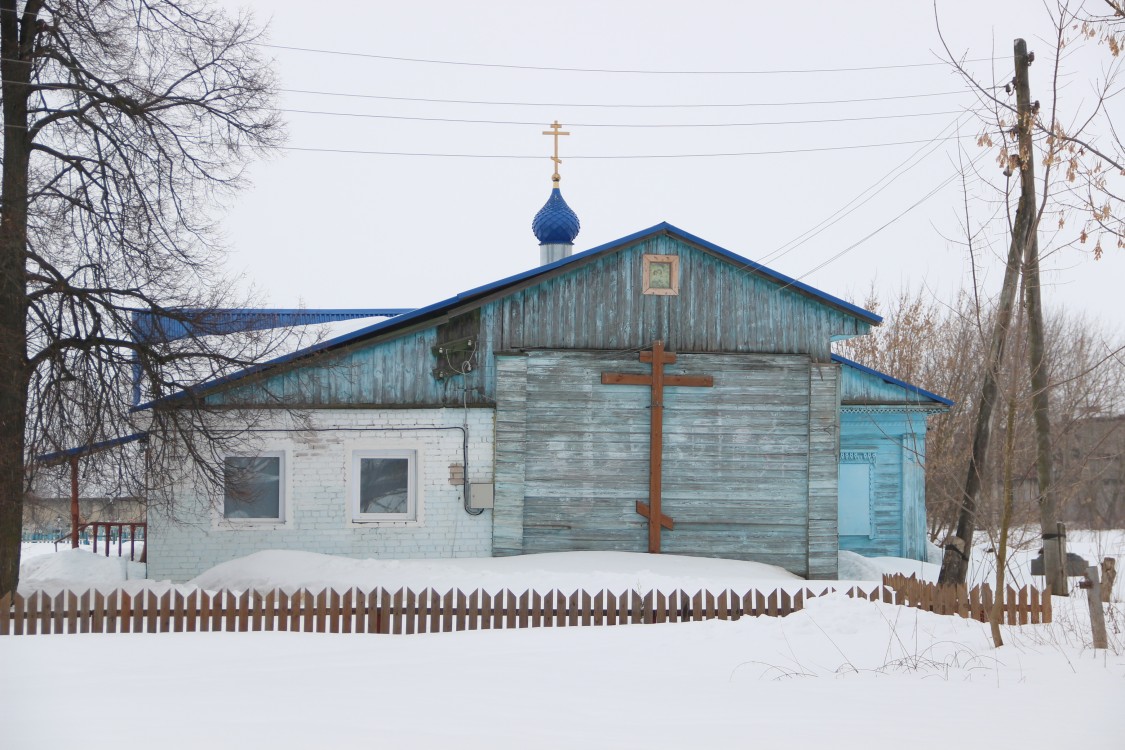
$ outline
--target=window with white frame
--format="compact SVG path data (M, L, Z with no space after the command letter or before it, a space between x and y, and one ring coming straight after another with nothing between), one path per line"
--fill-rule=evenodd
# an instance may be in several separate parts
M352 452L351 502L352 520L362 522L395 521L417 521L417 453L412 450L357 450Z
M227 456L224 460L224 484L223 517L231 521L284 521L284 454L280 452L270 452L249 456Z

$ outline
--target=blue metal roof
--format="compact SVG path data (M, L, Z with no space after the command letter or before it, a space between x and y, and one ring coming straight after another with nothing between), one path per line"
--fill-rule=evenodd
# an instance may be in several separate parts
M575 212L571 209L562 196L561 191L558 187L554 187L546 204L538 211L533 220L532 227L533 232L541 244L571 244L580 231L580 222Z
M197 393L225 385L253 374L322 352L334 349L385 333L460 306L531 279L548 274L567 265L580 263L602 254L610 253L650 236L662 233L679 238L716 254L735 264L781 284L782 288L792 289L837 308L875 326L882 322L881 316L814 288L682 230L666 222L656 225L605 244L464 292L425 307L420 308L246 369L193 387L190 391ZM143 410L157 403L168 403L183 396L176 394L149 403L136 406L134 410Z
M369 317L394 317L411 309L388 308L368 309L203 309L181 308L162 314L146 310L137 310L132 313L134 335L138 341L173 341L193 335L211 335L270 329L298 325L320 324Z
M35 461L44 465L48 465L61 462L68 459L96 453L147 438L148 432L139 432L109 440L80 446L73 448L40 455L35 457Z
M953 406L955 402L916 386L855 362L839 355L834 354L830 356L833 361L881 379L886 383L897 386L947 406Z

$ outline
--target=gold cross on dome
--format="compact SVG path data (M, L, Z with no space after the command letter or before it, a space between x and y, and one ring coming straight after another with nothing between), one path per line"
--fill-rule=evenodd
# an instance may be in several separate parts
M562 131L560 123L557 120L549 126L552 129L548 131L543 131L542 135L549 135L553 136L554 146L554 152L552 157L555 167L552 177L553 183L557 186L561 178L559 173L558 168L561 163L558 153L559 136L567 136L571 134L566 131Z

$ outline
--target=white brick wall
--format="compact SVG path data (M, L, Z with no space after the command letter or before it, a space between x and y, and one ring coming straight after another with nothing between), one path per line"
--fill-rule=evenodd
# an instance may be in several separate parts
M295 422L282 410L254 436L256 450L285 452L285 521L236 527L221 519L222 497L206 497L184 484L176 496L173 519L158 510L150 511L149 578L184 581L221 562L266 549L292 549L363 558L436 558L492 556L492 517L489 509L474 517L464 511L463 486L449 483L450 466L463 464L461 429L411 430L406 428L463 427L468 421L468 473L470 482L493 482L494 412L490 409L315 410L307 414L298 430L287 429ZM354 524L348 518L348 488L352 450L364 448L406 448L418 451L418 521L394 525Z

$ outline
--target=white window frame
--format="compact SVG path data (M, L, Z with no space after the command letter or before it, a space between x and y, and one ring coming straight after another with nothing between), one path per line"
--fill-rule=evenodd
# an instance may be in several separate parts
M289 505L287 496L288 486L288 457L286 450L270 450L266 451L231 453L223 456L223 471L225 472L227 458L279 458L278 511L277 517L235 518L226 516L226 494L225 481L219 504L216 510L218 525L226 528L273 527L281 526L287 524Z
M423 518L422 469L424 457L421 448L413 446L401 447L352 447L349 452L348 483L347 501L349 522L356 525L411 526L422 526ZM407 512L403 513L363 513L360 509L360 483L361 461L366 458L388 458L408 460Z

